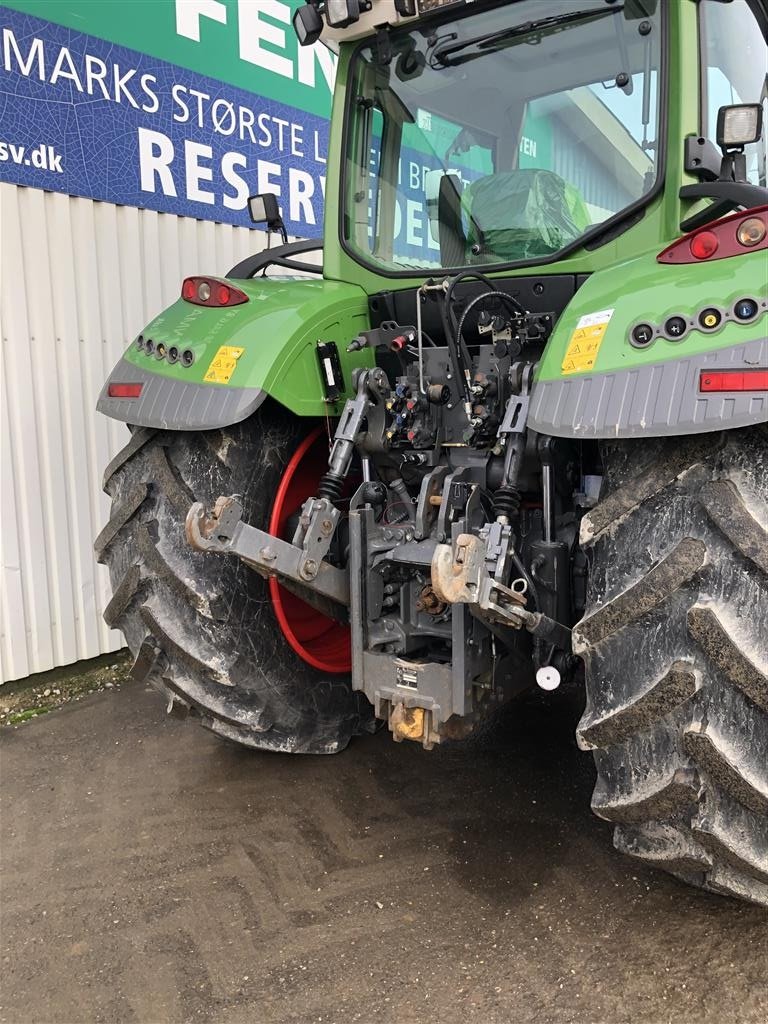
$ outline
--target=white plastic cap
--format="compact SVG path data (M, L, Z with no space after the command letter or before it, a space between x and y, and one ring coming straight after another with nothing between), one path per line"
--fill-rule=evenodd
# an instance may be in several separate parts
M545 666L538 669L536 673L536 681L538 686L545 691L552 691L558 688L561 682L561 676L557 669L551 666Z

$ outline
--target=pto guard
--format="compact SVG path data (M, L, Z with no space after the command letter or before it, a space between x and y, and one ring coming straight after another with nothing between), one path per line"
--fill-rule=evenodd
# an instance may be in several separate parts
M590 276L562 315L547 346L532 389L528 426L543 434L581 439L681 435L741 427L768 420L768 391L761 386L750 390L708 391L701 389L707 372L768 370L768 296L764 250L710 262L704 261L672 266L658 264L655 250ZM754 302L754 315L744 318L743 301ZM631 290L625 290L625 282L632 282Z
M298 416L336 415L350 392L352 369L371 363L370 349L350 355L345 351L350 340L369 326L366 295L359 287L332 281L296 278L261 278L254 280L227 281L246 293L249 301L233 307L204 307L180 300L149 323L118 362L102 389L96 408L107 416L138 426L175 430L199 430L220 428L248 418L270 395ZM318 343L336 343L344 388L336 403L327 403L317 350ZM139 397L110 397L110 384L141 384ZM180 357L169 363L168 354L172 349L186 356L186 366ZM147 352L146 341L152 342L152 352Z

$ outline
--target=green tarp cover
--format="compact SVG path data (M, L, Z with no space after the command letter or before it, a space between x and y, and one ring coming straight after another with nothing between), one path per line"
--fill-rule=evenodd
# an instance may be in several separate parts
M557 252L583 234L591 224L587 209L578 191L553 171L535 169L523 169L486 176L471 184L462 195L462 203L468 215L468 246L480 247L474 258L486 263L490 254L501 261L513 261Z

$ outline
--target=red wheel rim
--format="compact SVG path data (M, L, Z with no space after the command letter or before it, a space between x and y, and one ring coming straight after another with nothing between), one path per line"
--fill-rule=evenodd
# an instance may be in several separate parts
M286 640L295 653L315 669L330 673L349 673L351 669L351 639L348 627L323 614L280 585L276 579L270 578L268 582L276 618ZM280 481L275 497L268 528L271 535L285 538L287 520L298 511L305 500L316 493L318 484L328 467L328 448L322 428L319 427L303 440L291 458Z

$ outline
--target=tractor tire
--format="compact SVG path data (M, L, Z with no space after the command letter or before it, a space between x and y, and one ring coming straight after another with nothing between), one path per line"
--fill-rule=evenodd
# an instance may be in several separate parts
M587 704L577 732L580 747L593 750L598 774L591 807L601 817L615 823L615 848L704 889L768 906L768 424L720 434L606 443L603 450L604 476L600 501L582 520L581 544L588 550L591 565L586 615L574 629L574 649L585 661Z
M104 488L112 499L111 518L95 543L97 557L108 566L114 594L104 614L107 625L121 630L135 659L132 675L157 687L167 700L169 712L192 715L222 737L253 748L294 753L334 753L344 748L352 736L372 729L372 708L362 694L353 692L348 672L319 670L295 653L276 617L271 585L236 557L195 552L185 540L185 517L195 500L211 508L217 496L237 494L242 502L244 521L267 530L283 474L315 425L295 418L270 401L247 421L216 431L178 432L136 428L124 449L112 461L104 474Z

